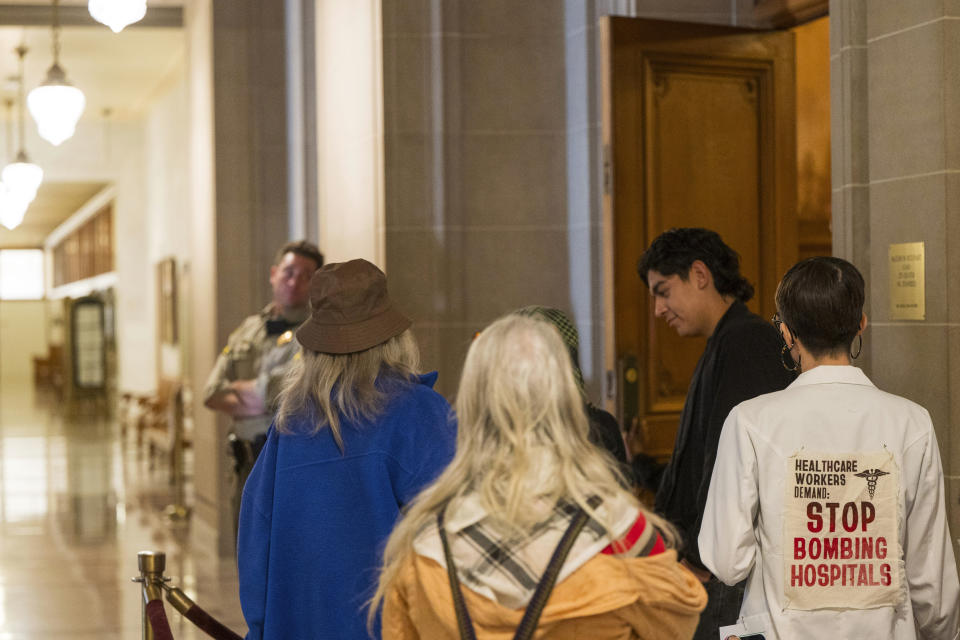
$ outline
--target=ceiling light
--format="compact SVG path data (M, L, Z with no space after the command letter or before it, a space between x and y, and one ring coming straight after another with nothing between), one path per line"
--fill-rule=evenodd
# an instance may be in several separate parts
M41 167L30 162L25 153L21 150L18 154L15 161L5 166L0 174L3 184L8 191L25 200L28 204L35 198L37 190L43 180L43 171Z
M21 45L15 50L19 58L19 66L20 70L18 111L19 139L20 145L14 162L5 166L0 176L6 189L29 204L36 196L36 192L43 178L43 171L41 167L30 162L24 147L23 85L24 59L28 49Z
M76 125L85 108L85 98L83 92L68 81L65 72L59 64L59 53L60 49L59 0L53 0L53 49L54 59L43 83L31 91L28 97L28 105L30 112L37 124L39 136L56 146L74 135Z
M28 96L28 105L30 112L37 124L40 137L57 146L72 136L75 132L76 125L85 107L85 97L82 91L69 83L61 67L55 63L48 71L44 83L32 90Z
M115 33L122 31L125 27L142 19L146 15L147 4L146 0L89 0L88 9L91 16L99 22L107 26Z
M11 230L15 228L23 221L29 202L11 191L4 185L0 183L0 224Z

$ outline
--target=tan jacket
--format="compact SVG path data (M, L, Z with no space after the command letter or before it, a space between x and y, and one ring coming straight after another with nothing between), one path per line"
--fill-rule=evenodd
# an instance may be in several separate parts
M691 638L707 600L705 590L696 578L679 564L673 550L655 556L626 559L597 555L555 587L540 619L536 640L590 639L595 640L626 639L659 640L681 640ZM405 559L385 601L383 619L383 639L459 640L455 616L446 569L430 559L412 553ZM511 640L524 612L510 609L463 587L466 604L479 640Z

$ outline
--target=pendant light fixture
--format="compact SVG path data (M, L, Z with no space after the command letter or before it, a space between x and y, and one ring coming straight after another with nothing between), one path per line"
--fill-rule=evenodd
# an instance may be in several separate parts
M18 90L19 94L18 107L19 149L13 162L5 166L0 174L6 189L29 204L35 198L37 190L43 178L43 170L37 165L30 162L25 150L23 102L24 84L24 58L27 52L27 48L22 45L15 49L18 56L20 73Z
M7 188L5 184L0 181L0 224L11 230L17 227L22 221L30 202L25 198L17 196ZM13 99L8 97L4 101L6 109L6 127L7 157L13 157L13 128L12 123L13 119L12 108L14 103Z
M91 16L99 22L107 26L115 33L122 31L125 27L142 19L146 15L147 4L146 0L89 0L88 9Z
M60 43L59 0L53 0L53 18L52 22L53 42L53 62L43 83L31 91L28 97L28 105L30 112L37 124L39 135L56 147L74 134L76 125L85 107L85 98L83 92L68 81L65 71L59 64Z
M11 230L15 228L23 221L29 202L18 195L10 191L5 184L0 183L0 224Z

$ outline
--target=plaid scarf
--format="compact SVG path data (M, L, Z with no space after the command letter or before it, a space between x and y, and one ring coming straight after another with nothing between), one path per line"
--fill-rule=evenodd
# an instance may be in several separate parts
M519 609L527 605L556 547L578 510L577 504L563 501L554 506L549 515L523 534L505 533L484 511L477 496L471 495L449 507L445 519L445 527L459 578L464 586L511 609ZM558 577L558 584L598 553L632 556L660 538L654 528L646 524L637 532L636 524L642 517L638 509L625 499L604 503L595 497L596 508L601 515L613 514L614 531L623 532L621 539L615 542L605 535L603 527L594 519L590 519L577 539ZM414 552L432 559L445 568L446 564L435 520L431 520L414 540Z

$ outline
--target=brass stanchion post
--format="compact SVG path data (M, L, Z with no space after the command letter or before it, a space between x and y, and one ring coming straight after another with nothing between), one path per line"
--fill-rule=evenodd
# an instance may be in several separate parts
M182 523L189 519L190 509L185 505L184 476L185 472L184 463L184 400L184 389L181 385L173 394L171 399L169 416L173 426L173 436L171 462L171 477L174 488L174 502L165 508L165 514L172 523Z
M162 587L165 580L163 573L165 566L165 552L141 551L138 555L138 566L141 575L133 580L142 584L142 640L154 640L154 634L147 615L146 607L149 602L155 600L162 600Z

